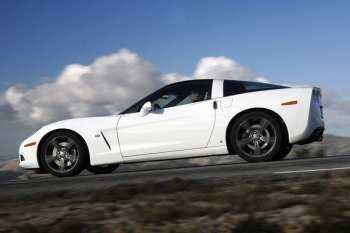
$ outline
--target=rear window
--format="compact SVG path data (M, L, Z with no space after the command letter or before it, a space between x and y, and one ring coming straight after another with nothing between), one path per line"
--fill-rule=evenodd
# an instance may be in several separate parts
M224 80L224 97L234 95L251 92L267 90L279 89L288 88L286 87L272 84L255 82L236 81L230 80Z

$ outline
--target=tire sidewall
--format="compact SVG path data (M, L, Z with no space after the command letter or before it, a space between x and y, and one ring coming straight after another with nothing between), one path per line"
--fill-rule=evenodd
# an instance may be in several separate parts
M284 148L283 147L279 154L276 155L273 159L273 161L278 161L283 159L290 153L293 148L293 146L291 145L285 145Z
M105 166L87 166L86 170L87 169L90 172L94 174L107 174L111 173L116 170L119 166L119 164L109 164Z
M231 146L238 155L243 159L249 162L261 162L270 161L279 154L283 147L284 142L283 135L283 129L281 125L274 117L267 113L255 111L256 112L252 112L244 114L237 119L234 123L231 128L230 135L230 140ZM251 117L255 117L264 118L268 120L273 126L275 128L276 134L276 143L274 147L266 156L262 157L257 157L247 156L241 149L238 145L238 143L236 140L240 124Z

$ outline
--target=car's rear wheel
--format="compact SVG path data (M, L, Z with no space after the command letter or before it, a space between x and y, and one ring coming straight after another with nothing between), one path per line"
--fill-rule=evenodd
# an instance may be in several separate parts
M278 154L272 159L275 161L281 160L283 159L289 154L293 147L292 145L288 145L283 148L282 149L279 154Z
M96 174L106 174L111 173L116 170L119 166L119 164L109 164L107 165L92 166L88 166L86 169L90 172Z
M240 157L249 162L256 162L271 161L278 154L279 154L283 147L283 129L280 123L271 115L264 112L255 111L241 115L233 124L230 133L230 142L233 149Z
M77 135L71 132L67 131L58 131L51 134L46 138L45 138L40 151L40 161L42 165L45 170L53 175L60 177L64 177L73 176L79 174L85 167L88 160L88 151L86 146L83 140Z

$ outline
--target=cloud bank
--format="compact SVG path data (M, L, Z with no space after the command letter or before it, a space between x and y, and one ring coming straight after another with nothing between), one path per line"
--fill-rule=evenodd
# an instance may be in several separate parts
M90 65L72 64L66 66L58 77L53 82L41 84L30 89L26 89L18 86L10 86L0 98L0 109L2 113L0 118L14 118L27 124L42 124L53 121L68 118L113 114L122 110L140 98L166 84L182 80L194 78L226 78L244 80L254 80L267 82L266 79L255 74L251 71L245 68L232 59L224 57L206 57L201 59L198 63L192 75L188 76L177 73L160 74L153 65L136 54L126 49L122 49L115 53L100 57L94 60Z

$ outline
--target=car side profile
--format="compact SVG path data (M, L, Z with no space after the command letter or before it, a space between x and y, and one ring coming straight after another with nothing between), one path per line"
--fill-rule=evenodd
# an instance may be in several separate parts
M20 167L27 169L37 169L61 177L78 175L84 168L96 174L113 172L122 163L161 160L228 154L237 154L248 162L258 162L279 160L284 158L295 144L305 144L322 140L324 129L323 110L321 92L319 88L311 87L294 88L264 83L215 79L200 79L174 83L166 86L145 97L118 115L65 120L44 126L31 136L22 142L19 151Z

